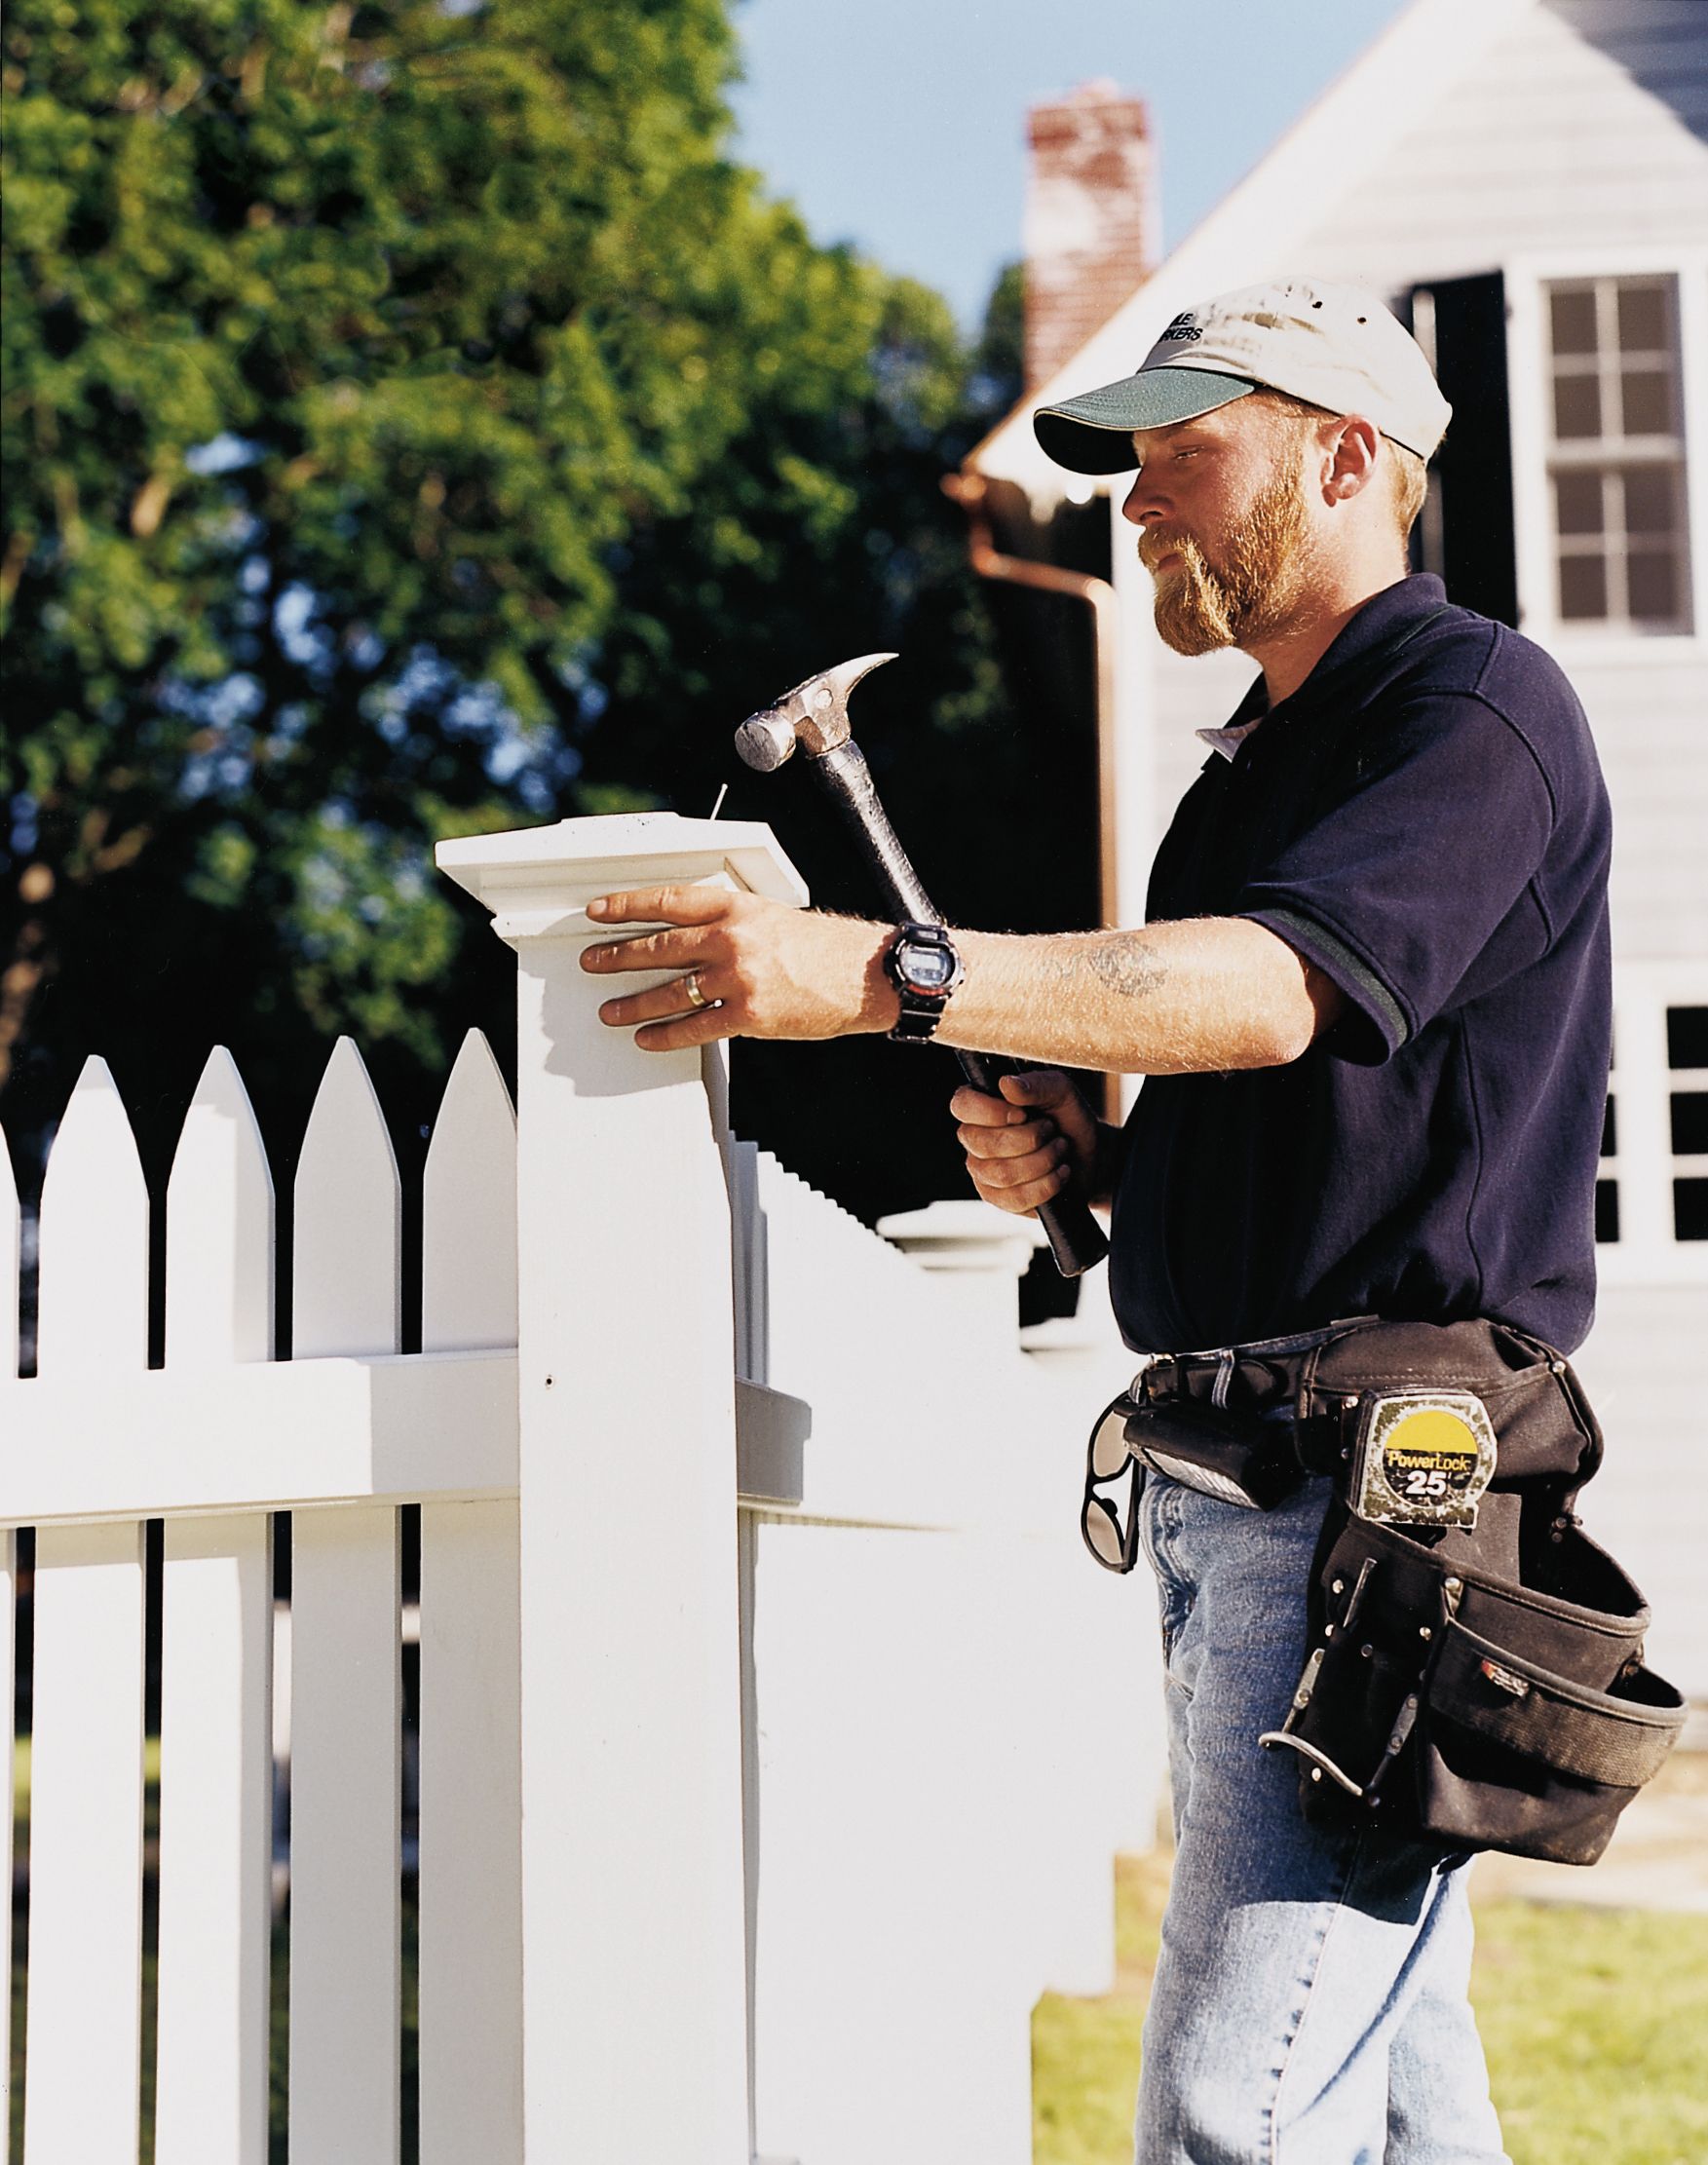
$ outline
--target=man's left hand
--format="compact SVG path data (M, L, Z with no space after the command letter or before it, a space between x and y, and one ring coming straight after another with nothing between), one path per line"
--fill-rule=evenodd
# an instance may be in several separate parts
M587 948L581 966L594 974L668 969L678 973L665 984L603 1002L599 1019L615 1028L637 1025L635 1043L647 1050L670 1050L738 1036L803 1040L888 1029L895 1019L898 1001L881 967L889 927L800 910L753 893L704 886L676 886L613 893L588 903L588 918L598 924L645 923L669 929ZM687 988L691 974L705 1006L696 1006Z

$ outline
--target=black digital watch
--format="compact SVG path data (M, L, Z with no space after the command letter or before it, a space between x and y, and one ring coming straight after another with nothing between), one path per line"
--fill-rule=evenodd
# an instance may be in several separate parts
M901 1043L927 1043L934 1034L950 996L964 979L963 962L947 931L942 926L910 922L899 927L885 950L884 967L899 997L900 1012L888 1036Z

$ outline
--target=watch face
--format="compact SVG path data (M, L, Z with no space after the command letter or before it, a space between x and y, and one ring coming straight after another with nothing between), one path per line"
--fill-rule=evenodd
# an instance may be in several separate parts
M955 956L944 948L909 942L902 947L897 958L902 971L909 983L923 991L937 991L948 985L954 975Z

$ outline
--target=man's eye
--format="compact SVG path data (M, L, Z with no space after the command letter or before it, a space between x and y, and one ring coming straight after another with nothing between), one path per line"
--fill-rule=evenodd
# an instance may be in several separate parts
M1174 452L1173 457L1177 462L1197 456L1200 447L1180 447Z

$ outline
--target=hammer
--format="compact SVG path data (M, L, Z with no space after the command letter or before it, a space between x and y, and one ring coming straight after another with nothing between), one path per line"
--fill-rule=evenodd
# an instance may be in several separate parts
M882 807L867 762L851 736L847 703L854 687L873 668L896 657L880 652L857 658L804 680L770 707L750 716L736 733L737 753L747 766L762 773L778 770L800 747L855 832L876 876L888 908L914 923L942 924ZM1070 1187L1041 1206L1038 1213L1061 1275L1075 1277L1107 1255L1108 1241L1083 1196ZM1019 1071L1023 1063L958 1049L956 1055L966 1080L978 1091L997 1096L999 1076Z

